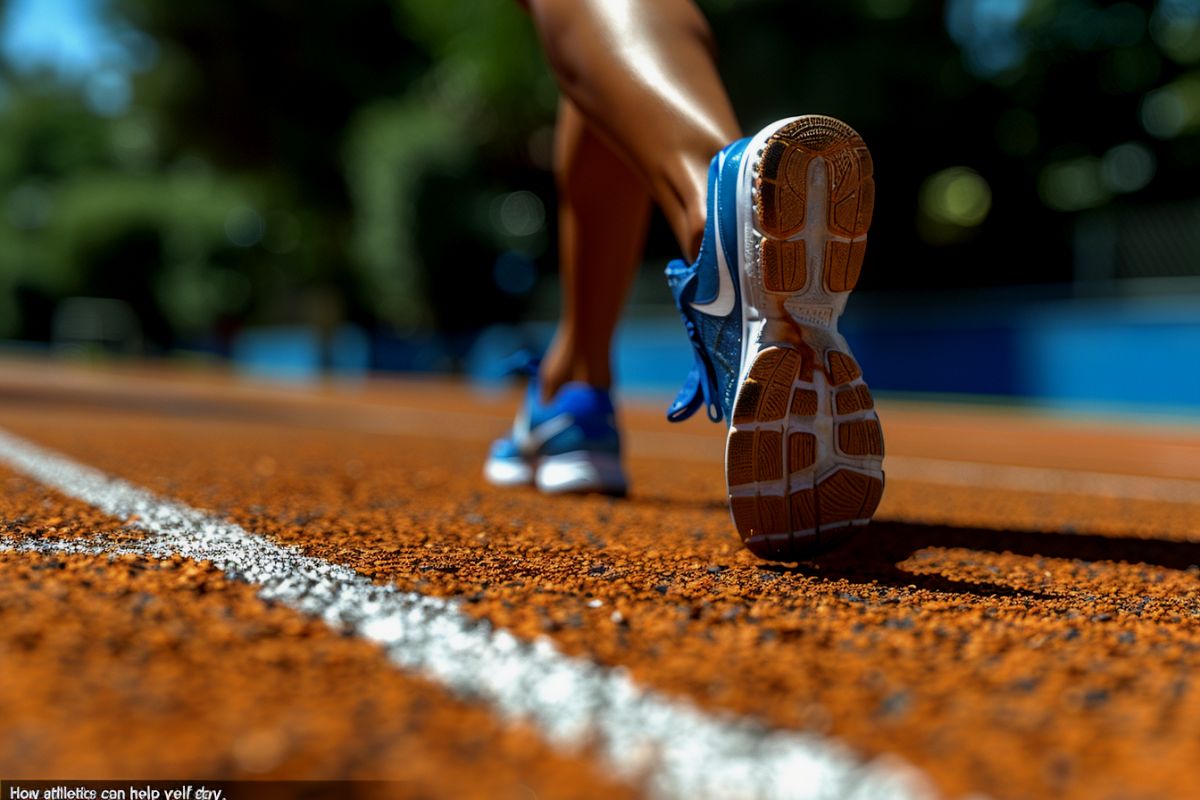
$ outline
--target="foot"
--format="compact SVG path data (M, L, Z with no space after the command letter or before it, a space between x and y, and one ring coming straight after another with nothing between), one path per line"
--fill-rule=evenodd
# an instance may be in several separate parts
M525 402L518 414L510 434L494 442L484 468L485 478L491 483L500 486L534 485L544 493L600 493L620 496L626 493L627 483L621 463L619 437L615 424L614 407L608 391L577 382L567 383L546 403L541 403L539 382L534 377L530 382Z
M695 350L695 365L667 417L678 422L704 406L710 419L729 421L725 458L728 497L734 524L749 550L767 560L796 560L830 548L869 521L883 493L883 442L873 400L844 338L837 332L837 321L859 276L874 202L871 156L859 135L839 120L820 115L785 119L725 148L713 161L709 178L708 222L699 257L691 266L677 260L667 267L667 276Z

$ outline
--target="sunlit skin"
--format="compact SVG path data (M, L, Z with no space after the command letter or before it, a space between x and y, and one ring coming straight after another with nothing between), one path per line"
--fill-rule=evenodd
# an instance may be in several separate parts
M540 372L543 399L549 399L566 381L579 380L605 389L611 384L610 345L623 303L642 250L651 200L662 209L687 259L695 258L704 229L707 173L712 156L742 134L715 63L712 32L698 8L689 0L530 0L527 6L565 99L559 114L555 164L560 200L560 268L563 290L562 317Z
M570 100L562 100L556 128L555 168L558 191L560 279L562 293L559 323L554 338L544 358L541 377L546 400L564 383L573 380L607 388L611 382L610 355L611 340L625 297L641 257L652 201L644 179L588 124Z

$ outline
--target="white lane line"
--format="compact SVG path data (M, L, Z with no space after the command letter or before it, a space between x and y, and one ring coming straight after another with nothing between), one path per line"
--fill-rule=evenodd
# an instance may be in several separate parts
M1186 479L1117 474L1078 470L1019 466L907 456L886 456L884 465L888 478L941 485L1005 489L1018 491L1191 504L1200 504L1200 481Z
M865 762L839 743L810 734L768 729L750 720L704 712L688 702L637 686L623 669L611 669L560 653L547 638L528 643L463 613L456 602L380 586L348 568L250 534L237 525L151 493L0 430L0 463L153 534L145 539L105 548L92 542L29 540L0 542L0 549L43 552L130 553L162 559L176 555L212 562L231 577L258 587L261 598L277 601L382 645L395 665L430 676L458 694L487 701L507 717L531 721L549 742L572 752L593 744L618 775L630 780L644 780L652 796L664 798L778 798L845 800L928 798L935 794L921 773L891 757Z
M1030 492L1191 504L1200 504L1200 482L1194 479L1098 472L1068 468L1038 467L888 454L883 463L888 479L942 485ZM429 430L445 431L457 439L472 441L487 440L504 431L504 420L466 412L434 412L405 408L394 408L377 416L361 415L347 422L350 427L377 434L401 436L430 436ZM685 433L633 430L627 433L629 456L636 458L653 458L720 463L724 450L724 438Z
M883 466L889 480L902 480L938 485L1011 490L1047 494L1062 494L1200 505L1200 482L1193 479L1097 472L1065 468L1037 467L887 454ZM693 434L640 431L628 432L628 453L632 457L720 463L723 456L723 439ZM378 434L406 437L431 435L430 430L450 431L453 438L469 441L485 441L501 433L505 427L498 422L487 428L467 426L463 422L477 422L464 414L446 415L445 426L430 420L430 413L414 413L411 419L390 413L383 419L362 418L346 423L352 428Z
M973 461L920 457L895 454L885 456L884 468L888 478L939 485L1124 499L1200 505L1200 480L1162 476L1133 475L1050 467L1037 467ZM272 418L276 421L324 431L351 430L385 436L415 437L436 437L484 443L502 434L511 424L511 416L485 411L457 411L401 405L355 405L352 411L328 420L316 412L329 398L285 392L273 393L239 383L228 390L252 398L261 391L277 404ZM632 457L720 463L724 452L724 437L676 431L631 430L626 434L627 453ZM180 388L154 379L129 379L124 388L132 383L172 399L193 397L197 387ZM60 379L55 386L97 392L98 386L73 386ZM1197 448L1180 446L1180 460L1186 460ZM125 396L104 384L104 395ZM45 383L26 382L43 390ZM10 383L17 379L7 376Z
M1111 473L1052 467L1039 467L901 455L886 455L883 466L889 480L902 480L938 485L1097 497L1191 504L1200 504L1200 481L1193 479ZM630 455L680 460L721 462L723 444L698 435L634 431L630 435Z

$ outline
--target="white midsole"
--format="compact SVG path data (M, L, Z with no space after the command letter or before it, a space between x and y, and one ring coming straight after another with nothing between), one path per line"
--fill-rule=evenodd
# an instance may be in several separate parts
M491 484L499 486L510 486L531 485L534 481L534 466L528 461L512 459L488 458L484 466L484 477Z
M541 457L538 461L536 473L536 485L540 491L548 493L562 493L586 491L623 492L628 488L619 455L611 453L600 453L585 451Z
M751 301L758 295L758 287L752 287L750 277L752 268L761 281L761 266L758 262L756 243L756 229L752 221L753 205L751 198L754 176L752 172L757 166L760 153L770 136L784 126L800 118L800 116L785 119L758 132L747 145L740 162L736 193L737 226L741 234L741 246L737 254L743 330L742 335L742 344L737 384L739 388L744 383L752 361L749 357L751 343L760 339L765 320L760 310Z
M528 459L489 458L484 464L484 477L490 484L503 487L534 485L540 490L547 493L594 492L620 493L627 490L627 482L620 458L617 454L576 451L567 453Z

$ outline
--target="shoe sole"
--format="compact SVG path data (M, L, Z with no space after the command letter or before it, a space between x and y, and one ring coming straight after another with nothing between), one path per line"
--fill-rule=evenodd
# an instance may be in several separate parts
M533 486L545 494L588 494L593 493L619 497L627 496L627 482L619 456L614 454L578 451L550 456L545 456L532 460L490 458L485 461L483 472L486 481L495 487Z
M483 472L484 477L487 482L495 486L503 487L526 486L534 484L535 476L535 466L524 460L508 458L489 458L485 462Z
M762 559L791 561L831 549L870 520L883 494L883 437L870 392L844 338L837 332L837 321L859 277L874 200L871 156L860 136L843 122L825 116L806 116L783 121L759 134L749 143L737 191L749 193L751 202L738 202L743 249L740 255L744 329L741 369L726 446L725 463L731 517L746 546Z
M621 497L626 496L627 484L619 456L609 453L597 453L586 451L578 451L552 456L544 456L538 460L535 484L540 491L547 494L596 493Z

